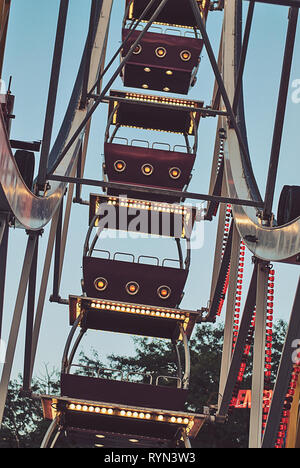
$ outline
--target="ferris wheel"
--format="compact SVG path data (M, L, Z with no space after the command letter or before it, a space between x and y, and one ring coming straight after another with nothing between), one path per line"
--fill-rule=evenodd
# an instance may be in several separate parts
M275 265L288 264L295 275L300 261L300 186L284 185L278 207L273 208L293 59L295 55L299 0L127 0L121 3L125 14L119 28L121 44L107 60L114 0L91 0L88 30L82 58L63 122L52 147L51 142L69 5L69 0L61 0L60 5L42 142L30 142L10 139L15 99L10 89L1 95L0 210L0 312L2 317L8 242L10 228L22 228L27 241L0 384L0 414L2 420L12 370L26 293L28 298L23 387L29 393L38 345L52 258L54 262L52 302L68 307L70 328L62 355L60 395L39 395L45 419L51 421L42 443L43 448L53 448L60 438L65 437L93 446L101 438L102 447L131 447L190 448L204 424L224 424L231 409L241 403L241 388L247 360L253 345L253 359L249 448L297 447L300 439L299 401L300 283L294 292L294 300L275 384L271 383ZM268 4L268 8L282 8L288 17L286 39L270 155L266 162L266 188L264 196L260 194L248 138L244 98L247 55L256 3ZM131 373L100 367L84 368L74 362L80 344L88 329L169 340L173 347L178 376ZM225 325L218 402L198 413L187 410L186 403L191 379L190 338L198 325L217 322L223 312ZM189 295L187 284L193 262L193 233L200 223L217 223L215 249L211 252L212 276L207 306L193 310L183 307L182 300ZM73 202L87 206L88 224L78 226L86 235L82 246L82 269L77 275L82 291L80 296L71 291L67 300L60 297L61 281ZM111 251L111 242L107 249L102 235L108 231L140 234L174 242L178 256L172 259L132 252ZM206 118L215 124L215 133L208 193L192 192L190 188L205 134L201 134L201 123ZM92 118L98 110L106 109L102 164L95 170L103 177L84 178ZM201 59L205 54L214 79L212 94L194 99L191 95L199 77L205 82ZM0 4L0 67L3 62L11 2L2 0ZM35 308L38 251L44 228L50 226L38 300ZM212 15L221 15L219 53L214 52L209 22ZM248 285L244 277L247 252L251 257L251 277ZM81 197L83 187L94 187L85 203ZM153 135L167 135L168 142L153 141ZM241 289L247 287L245 303L241 303ZM114 89L115 81L121 77L122 89ZM39 165L36 169L34 152L40 152ZM199 209L199 201L206 204L205 209Z

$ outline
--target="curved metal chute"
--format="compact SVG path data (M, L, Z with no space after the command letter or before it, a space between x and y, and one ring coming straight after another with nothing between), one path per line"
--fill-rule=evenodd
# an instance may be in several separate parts
M280 227L274 227L264 226L257 212L257 208L234 205L232 210L237 229L247 247L256 257L266 261L300 263L298 259L300 252L300 218ZM228 197L258 201L259 193L253 189L256 185L251 166L247 162L241 152L235 130L229 127L228 122L223 121L223 125L227 132L227 140L225 144L225 169ZM238 65L236 50L237 46L236 22L239 6L239 2L235 0L228 0L225 5L224 30L223 69L225 86L231 103L233 103L235 91L235 78Z

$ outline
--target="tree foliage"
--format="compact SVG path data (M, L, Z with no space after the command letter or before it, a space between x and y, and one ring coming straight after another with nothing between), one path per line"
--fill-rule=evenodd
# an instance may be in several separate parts
M190 411L203 412L203 407L217 404L218 398L220 369L222 353L223 333L223 325L215 325L205 324L197 327L190 342L191 374L189 392L186 409ZM0 448L38 448L50 422L43 421L41 405L38 399L28 397L20 391L22 381L20 377L10 383L6 408L3 425L0 434ZM136 376L147 382L149 372L153 377L153 381L159 376L177 377L177 361L175 351L172 344L168 341L145 338L134 338L135 346L135 355L131 357L125 357L114 354L108 357L109 367ZM202 448L246 448L248 443L249 410L236 409L231 411L227 423L220 425L205 424L193 445ZM59 394L59 373L54 368L50 371L46 365L44 376L35 379L32 388L34 394ZM274 327L273 334L273 358L272 379L274 383L286 331L286 324L282 321L278 321ZM97 350L92 349L90 355L80 352L77 363L85 369L107 367L105 355L101 355ZM251 389L251 364L252 360L250 355L241 389ZM181 361L184 362L183 349L180 348Z

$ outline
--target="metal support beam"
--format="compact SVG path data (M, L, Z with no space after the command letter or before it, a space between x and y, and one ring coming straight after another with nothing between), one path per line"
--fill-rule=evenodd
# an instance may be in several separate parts
M205 321L210 322L214 322L219 308L220 302L222 298L222 293L225 283L230 265L230 259L232 246L233 230L233 224L232 222L230 229L220 268L218 276L216 283L214 292L208 314L205 318Z
M14 359L15 352L18 336L26 292L34 256L38 233L29 233L28 239L20 281L14 310L11 328L7 345L6 360L3 368L0 385L0 425L2 424L10 377Z
M25 346L24 357L23 386L22 390L25 392L30 392L31 383L30 378L31 353L32 347L32 337L34 317L35 304L36 286L37 272L38 250L38 235L37 237L36 244L32 263L30 272L28 288L27 316L26 321Z
M90 18L88 34L87 39L87 49L85 59L85 68L83 82L81 99L80 104L80 109L84 109L86 107L88 98L88 92L89 74L90 68L91 58L93 43L93 33L95 25L95 14L97 7L97 3L99 3L99 0L92 0L91 5ZM103 3L102 0L100 0L100 3Z
M38 300L36 310L34 324L33 329L32 344L30 376L29 378L31 382L37 349L40 330L42 320L43 312L48 281L51 263L55 240L55 237L57 229L57 225L59 217L59 209L55 214L52 220L50 230L44 264L40 287Z
M46 177L51 140L53 126L57 95L60 72L64 41L67 17L68 13L69 0L60 0L60 6L57 27L51 74L49 87L48 98L44 127L42 145L40 157L39 169L37 179L37 190L43 190L46 182Z
M235 93L232 107L235 115L236 115L238 110L241 94L243 81L243 77L248 47L253 17L254 13L255 3L251 2L249 5L247 17L245 26L245 30L243 40L241 53L237 75L235 87Z
M249 448L261 448L262 432L263 398L264 388L265 353L266 327L267 303L268 282L269 274L269 263L258 261L257 287L256 306L255 329L254 335L253 358L252 383L252 393L250 419L249 442Z
M6 40L7 34L9 17L11 4L11 0L1 0L0 3L0 79L2 76L2 70L5 53Z
M130 38L141 22L146 16L148 12L152 7L156 1L157 0L149 0L148 4L140 17L136 22L134 18L130 26L128 35L126 37L124 41L120 46L112 57L111 59L103 70L101 70L96 82L93 85L90 90L88 94L90 95L94 92L97 87L98 89L98 84L103 78L115 60L120 54L122 50L127 43Z
M63 200L59 209L59 215L56 234L55 249L54 261L53 284L53 290L52 295L50 299L50 301L54 301L58 300L59 296L60 277L61 277L60 267L61 247L62 224L63 214Z
M267 422L262 443L262 448L274 448L277 433L284 403L294 363L292 357L295 348L293 344L295 340L299 340L300 336L300 279L299 279L292 310L290 318L289 325L282 353L276 380Z
M247 337L251 322L256 302L257 271L257 264L255 263L249 288L240 325L239 332L232 357L224 391L221 396L222 400L219 409L218 414L221 416L226 416L231 402L234 388L237 382L238 375L243 355Z
M223 347L221 365L219 388L219 405L221 402L221 395L223 395L232 357L233 333L235 309L235 304L237 287L237 283L239 263L239 253L241 240L235 224L233 224L233 233L231 254L230 263L230 270L229 283L227 297L226 315L225 319Z
M270 222L272 214L272 208L276 183L279 160L285 117L289 87L290 78L297 30L298 16L299 12L298 8L291 8L289 16L289 21L284 56L279 94L278 99L272 145L265 194L263 217L267 222Z
M220 93L224 103L228 115L230 128L234 128L239 144L241 152L245 158L249 158L248 148L246 143L241 132L232 108L227 91L226 90L222 76L218 66L206 29L204 22L201 16L197 1L195 0L190 0L191 6L192 7L197 25L201 33L206 50L214 73L217 82L219 87Z
M198 194L189 192L170 189L158 189L150 187L135 185L134 190L138 192L167 196L173 196L181 198L187 198L200 200L215 201L219 203L223 203L235 205L252 206L259 208L263 207L263 203L249 200L235 199L234 198L222 197L204 194ZM84 178L80 179L73 177L67 177L59 175L51 175L47 178L50 180L62 182L68 182L72 184L78 183L84 185L117 189L123 191L132 189L132 185L128 184L109 182Z

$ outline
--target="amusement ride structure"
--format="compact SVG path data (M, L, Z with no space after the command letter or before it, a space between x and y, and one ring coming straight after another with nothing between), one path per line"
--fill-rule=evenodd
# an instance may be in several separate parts
M121 45L107 64L106 59L113 0L91 0L90 20L83 55L65 117L54 144L50 149L69 1L61 0L57 28L43 137L41 142L11 141L10 132L14 101L11 91L1 95L0 208L0 313L2 318L9 231L11 227L23 228L27 243L0 383L0 413L3 417L25 298L28 291L26 340L24 354L23 390L30 392L33 369L36 357L51 262L54 258L53 302L68 305L70 328L62 358L60 395L40 395L44 417L52 421L42 443L43 448L54 447L59 437L65 436L92 446L100 439L104 447L128 447L132 441L139 447L190 447L204 424L223 424L238 399L247 356L253 344L253 361L249 448L300 447L299 399L300 347L300 282L297 288L275 385L271 388L272 336L275 269L276 263L300 264L300 186L284 186L277 211L273 213L274 195L297 26L300 0L117 0L124 8L124 20L120 27ZM289 14L285 49L265 196L260 194L252 167L244 115L243 78L255 3L285 6ZM80 369L73 361L83 337L88 329L171 340L177 361L177 377L144 375L139 382L120 371L120 378L113 378L107 369L96 368ZM189 340L197 324L216 322L227 299L219 388L219 401L197 414L185 409L190 380ZM218 222L209 305L194 311L180 308L191 264L191 236L198 222ZM82 295L71 295L63 300L59 294L69 220L73 201L89 206L89 223L82 251ZM115 253L97 248L102 233L106 230L137 232L175 240L179 257L176 262L126 254ZM198 130L201 118L215 118L216 130L209 194L188 192L198 149ZM108 107L104 146L103 179L85 179L84 174L92 116L99 106ZM187 97L201 70L201 56L205 51L215 78L215 84L209 105ZM35 307L38 247L41 235L48 222L50 227L38 301ZM221 13L223 20L219 55L215 55L206 27L207 19ZM0 67L3 61L11 0L0 0ZM241 302L245 250L252 254L253 268L243 312ZM146 136L150 132L168 132L179 141L176 146L149 143ZM91 193L88 203L81 200L82 186L102 189L102 193ZM130 128L145 133L145 140L128 140L126 132ZM186 200L207 202L204 213ZM122 76L123 90L112 89L115 79ZM34 152L41 152L37 174L34 168ZM184 348L184 360L178 350L179 344ZM244 21L242 6L246 7L247 15ZM111 76L103 86L109 70Z

